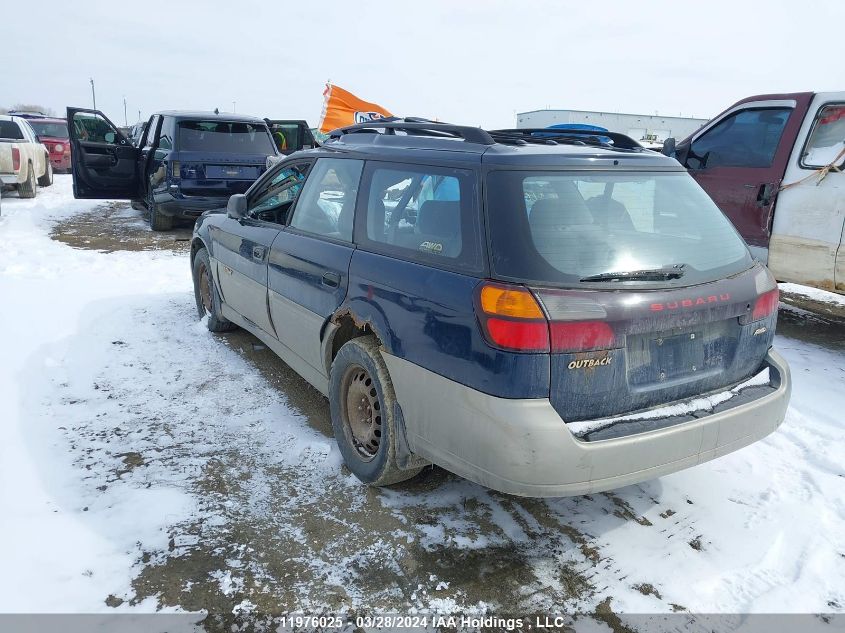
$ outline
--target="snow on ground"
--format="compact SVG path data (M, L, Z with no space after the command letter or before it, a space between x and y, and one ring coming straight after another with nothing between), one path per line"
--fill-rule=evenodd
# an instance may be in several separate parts
M815 301L839 306L845 308L845 295L838 294L813 287L790 283L778 283L781 292L791 294L803 296Z
M510 498L434 469L408 485L370 491L342 469L337 449L290 400L288 388L276 389L253 363L197 322L186 254L167 251L101 252L76 249L48 238L53 224L93 208L97 203L72 200L69 177L60 177L32 201L4 198L0 229L0 329L4 334L0 375L0 611L93 612L166 608L252 610L366 607L515 612L519 610L590 611L609 597L616 613L688 610L699 612L841 612L845 610L845 391L844 354L779 335L776 344L792 366L794 396L784 425L771 437L729 456L686 471L605 494L552 500Z

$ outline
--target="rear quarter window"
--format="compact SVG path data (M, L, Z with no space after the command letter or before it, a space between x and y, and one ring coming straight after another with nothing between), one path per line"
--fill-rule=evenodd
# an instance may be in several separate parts
M477 176L472 170L416 165L369 162L365 170L364 181L363 209L356 231L356 241L370 250L399 257L408 260L453 269L479 271L483 268L481 253L481 225L476 184Z

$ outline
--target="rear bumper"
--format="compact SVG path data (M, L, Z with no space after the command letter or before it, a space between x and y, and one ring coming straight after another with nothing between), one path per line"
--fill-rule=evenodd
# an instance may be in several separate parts
M166 216L188 219L195 219L208 210L226 208L229 196L212 197L198 196L186 196L180 193L176 194L166 193L164 194L156 194L155 198L158 212Z
M770 369L772 390L765 396L720 412L664 428L600 441L582 441L573 435L547 399L503 399L476 391L390 354L383 353L404 416L408 444L413 452L459 475L493 489L520 496L547 497L587 494L617 488L668 474L735 451L773 432L783 422L791 393L791 380L787 364L777 352L770 351L766 359Z
M11 173L7 174L0 174L0 184L7 186L12 186L18 184L18 175Z

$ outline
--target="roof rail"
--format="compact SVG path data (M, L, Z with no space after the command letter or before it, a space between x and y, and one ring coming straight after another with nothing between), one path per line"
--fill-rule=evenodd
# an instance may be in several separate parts
M339 139L345 135L352 133L372 133L383 129L385 134L394 135L397 130L403 131L412 136L429 136L451 138L460 138L467 142L493 146L496 142L490 133L478 127L464 126L442 123L414 117L399 118L390 117L364 123L360 123L333 130L329 135L330 139Z
M605 131L589 130L574 128L521 128L517 129L502 129L489 131L490 135L498 142L511 142L518 141L546 143L550 141L555 142L583 142L583 143L630 150L642 149L641 145L629 136L620 133ZM606 138L612 140L612 146L601 139Z

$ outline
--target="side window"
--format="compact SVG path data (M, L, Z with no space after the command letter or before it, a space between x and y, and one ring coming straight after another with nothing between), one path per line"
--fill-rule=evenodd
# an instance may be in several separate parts
M317 160L306 181L294 210L290 226L304 231L351 242L355 206L363 164L362 160L322 158Z
M685 166L694 169L703 169L721 166L748 167L764 168L771 166L774 156L787 121L792 111L790 108L746 109L733 114L724 119L693 142Z
M109 124L107 120L98 113L84 112L76 112L73 117L73 124L76 137L82 142L103 143L113 144L117 137L115 129Z
M154 115L151 120L147 128L145 140L143 144L143 149L148 149L153 147L160 117L158 115Z
M301 190L311 163L298 163L282 167L280 171L256 193L250 196L249 207L249 212L252 216L263 220L285 224L288 209Z
M834 163L841 167L845 161L845 104L826 105L820 109L801 157L801 166L807 168L818 169Z
M479 260L477 212L473 172L468 170L409 165L374 164L367 169L369 186L365 227L366 242L380 251L390 252L427 262L448 261L459 266L477 268Z
M173 149L173 136L174 134L173 117L162 117L162 124L159 136L158 149L167 150Z

